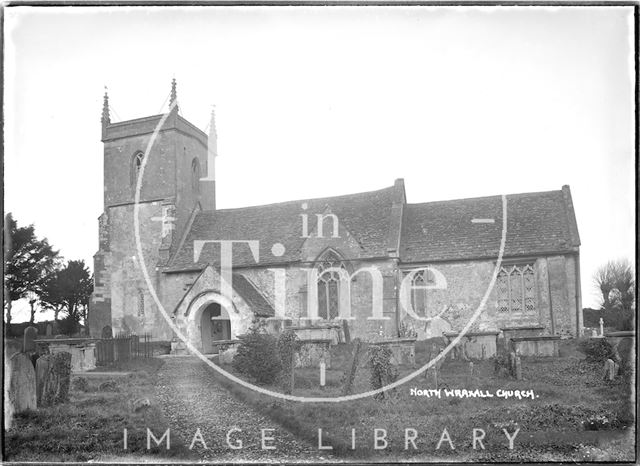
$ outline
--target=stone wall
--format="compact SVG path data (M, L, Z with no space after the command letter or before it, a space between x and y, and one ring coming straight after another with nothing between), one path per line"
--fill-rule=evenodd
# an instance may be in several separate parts
M537 313L508 314L498 310L497 293L495 287L491 292L485 308L471 327L471 331L499 330L505 327L526 327L539 325L544 328L543 334L555 334L576 335L577 328L576 287L576 260L574 256L550 256L516 262L534 262L536 282L536 301ZM478 307L490 283L491 276L495 267L495 261L470 261L462 262L435 263L433 266L444 275L447 281L447 288L443 290L429 290L427 296L427 316L437 316L443 308L449 308L438 318L425 322L420 322L401 311L401 320L407 327L415 329L419 339L441 336L443 332L460 331L470 319ZM505 265L509 265L509 260L505 260Z

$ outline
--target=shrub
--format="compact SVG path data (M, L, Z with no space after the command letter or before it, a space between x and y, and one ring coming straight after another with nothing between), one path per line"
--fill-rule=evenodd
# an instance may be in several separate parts
M282 382L285 393L291 393L291 379L294 369L294 356L298 348L298 338L295 332L291 330L287 330L279 335L277 342L278 351L281 363L282 375Z
M369 351L370 385L375 390L379 389L384 386L394 382L398 376L398 372L391 364L392 351L387 346L382 346L372 345L369 349ZM384 391L374 396L376 398L381 399L385 398Z
M510 375L511 371L511 365L510 367L509 357L508 353L502 352L494 355L494 374L501 376L505 376Z
M73 379L72 386L74 390L78 391L87 392L89 387L88 384L88 380L84 377L78 377Z
M250 377L260 384L268 384L274 382L282 370L282 366L278 349L277 341L274 336L261 332L261 325L253 325L249 332L245 336L241 337L241 342L232 363L234 369L241 373Z
M99 385L99 389L100 391L113 392L117 392L118 390L117 384L115 380L107 380Z
M593 338L591 339L583 340L579 345L579 350L585 354L587 362L603 362L609 359L615 359L615 353L613 348L607 340L603 338Z
M61 334L69 335L73 335L78 332L80 327L79 323L77 319L71 316L67 316L59 321L59 330Z

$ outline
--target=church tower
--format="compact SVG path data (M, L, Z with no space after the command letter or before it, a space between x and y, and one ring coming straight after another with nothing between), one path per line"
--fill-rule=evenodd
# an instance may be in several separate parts
M103 331L122 332L152 332L154 338L163 338L158 332L170 334L165 321L156 311L142 273L134 225L134 214L137 199L140 248L143 254L144 265L153 283L159 283L159 275L175 251L190 222L199 210L215 210L215 180L213 162L217 154L215 126L213 113L208 135L181 116L177 96L177 84L174 78L171 85L168 113L119 122L111 122L109 98L105 90L101 120L104 149L104 210L99 219L99 249L94 258L95 287L91 302L88 320L92 336L101 336Z

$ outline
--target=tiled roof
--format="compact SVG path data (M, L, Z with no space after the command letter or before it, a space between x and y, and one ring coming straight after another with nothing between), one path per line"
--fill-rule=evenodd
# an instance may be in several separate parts
M486 197L405 205L403 220L400 257L402 262L420 262L458 260L498 256L503 222L501 196ZM552 252L570 251L580 245L568 187L562 190L545 192L507 195L507 232L504 257L518 256ZM474 223L471 219L494 219L494 223Z
M175 255L166 271L170 272L174 271L202 269L207 264L220 264L220 246L212 244L205 245L197 263L194 263L194 240L260 240L259 265L286 263L299 260L299 251L303 244L301 214L308 214L308 231L312 233L316 224L316 214L326 213L327 209L338 217L339 221L355 238L362 248L362 256L367 257L378 257L386 255L386 243L390 225L392 204L398 195L398 189L405 189L396 185L391 187L375 191L334 197L302 200L267 205L233 209L224 209L213 212L200 212L196 217L181 248ZM257 265L247 244L233 244L233 267ZM284 254L278 258L273 255L270 248L276 243L281 243L285 248ZM329 237L333 223L330 219L326 219L324 225ZM307 209L303 210L302 204L307 204Z
M359 258L384 257L398 244L397 237L401 230L399 260L406 263L462 260L498 257L502 228L502 207L501 196L496 196L402 205L402 227L398 228L400 221L400 205L404 200L404 187L400 179L394 186L375 191L334 197L293 201L267 205L198 213L184 242L165 270L171 272L203 269L207 264L220 265L220 245L207 244L202 250L198 262L194 263L194 240L260 240L259 265L274 265L301 261L300 252L303 243L301 214L307 213L309 222L309 233L314 231L317 214L329 211L338 217L341 224L355 237L362 249ZM580 244L569 188L565 186L563 190L507 195L508 219L505 257L574 251ZM233 268L257 265L247 244L233 244ZM276 242L285 246L284 255L275 257L270 250ZM494 223L471 222L474 219L493 219ZM329 232L332 221L326 220L325 227Z
M267 301L264 297L254 286L250 281L240 274L234 273L232 279L233 289L245 300L255 314L259 316L268 317L274 316L275 312L271 305Z

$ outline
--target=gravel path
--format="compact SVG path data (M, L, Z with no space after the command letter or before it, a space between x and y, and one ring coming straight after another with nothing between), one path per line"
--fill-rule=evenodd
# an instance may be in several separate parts
M199 427L208 449L205 450L200 441L195 442L193 450L202 460L220 462L256 461L261 462L315 462L328 461L331 457L307 442L299 439L273 421L263 416L249 406L239 401L230 393L215 382L211 368L195 357L186 356L166 358L157 375L156 396L169 423L173 443L174 433L179 437L181 442L188 448ZM274 429L272 433L265 434L276 439L266 443L276 446L275 450L262 450L261 445L262 438L261 429ZM227 432L235 427L243 431L230 433L232 444L241 439L243 443L242 448L234 450L229 447L226 440Z

